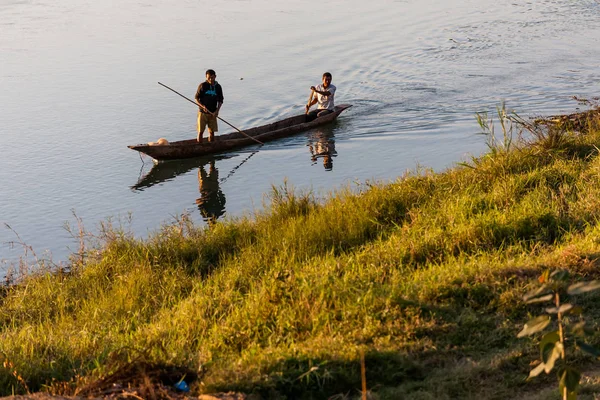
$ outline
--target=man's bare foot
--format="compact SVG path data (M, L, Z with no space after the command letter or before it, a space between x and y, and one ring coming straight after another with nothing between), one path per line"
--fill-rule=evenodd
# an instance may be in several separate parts
M203 141L202 137L197 137L197 141L198 143L202 143Z

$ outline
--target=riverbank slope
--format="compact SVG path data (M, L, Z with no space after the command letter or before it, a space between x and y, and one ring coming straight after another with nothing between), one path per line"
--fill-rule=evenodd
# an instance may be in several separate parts
M528 384L524 380L540 355L534 340L515 337L539 306L523 304L522 296L545 269L566 268L578 279L599 279L600 247L600 133L597 114L592 114L576 132L563 123L561 128L540 128L522 141L507 130L503 140L490 141L490 152L438 174L424 169L406 174L390 184L369 183L339 191L322 201L310 193L299 193L287 185L272 190L272 206L256 215L199 230L184 218L142 241L109 224L96 235L102 239L98 249L83 249L68 273L34 273L3 289L0 307L0 357L0 392L5 395L43 390L56 394L100 395L131 386L172 385L183 378L193 394L235 391L266 398L355 398L362 386L360 356L364 353L367 388L379 399L503 399L522 398L556 386L555 374L543 375ZM579 300L592 327L597 328L600 317L597 296L587 295ZM600 390L600 381L589 373L581 390L582 397ZM593 367L592 359L578 355L573 359L585 370ZM589 340L598 344L598 333Z

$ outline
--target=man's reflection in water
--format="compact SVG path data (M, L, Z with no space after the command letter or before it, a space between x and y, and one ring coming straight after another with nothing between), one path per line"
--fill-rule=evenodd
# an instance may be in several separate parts
M333 138L333 134L331 132L322 130L316 130L309 138L308 146L311 153L311 161L315 164L319 158L322 158L325 170L330 171L333 167L333 159L331 159L337 155L335 148L335 142Z
M198 174L199 191L201 196L195 201L204 220L210 224L214 223L220 217L225 213L225 206L226 200L224 195L219 186L218 171L215 167L215 160L208 161L209 166L207 174L205 168L206 164L199 167Z

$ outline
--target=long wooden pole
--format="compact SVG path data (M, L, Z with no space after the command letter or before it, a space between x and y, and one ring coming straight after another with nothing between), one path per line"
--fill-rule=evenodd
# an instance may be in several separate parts
M240 133L249 138L262 145L264 144L264 143L249 135L239 129L231 124L220 117L217 116L217 118L236 130ZM158 82L158 84L168 89L182 97L197 106L198 106L198 104L192 100L171 88L165 85L160 82Z

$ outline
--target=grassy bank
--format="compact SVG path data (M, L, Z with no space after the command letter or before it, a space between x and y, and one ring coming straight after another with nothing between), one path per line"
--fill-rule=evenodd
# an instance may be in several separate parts
M364 351L367 386L379 399L474 399L553 398L559 394L543 389L555 386L555 376L540 375L532 384L524 381L539 353L532 339L516 339L517 332L538 307L525 305L520 298L545 268L568 268L576 277L599 278L600 248L600 132L595 114L581 134L564 128L539 130L530 141L513 140L509 149L492 143L489 153L441 173L417 170L389 184L366 184L358 190L340 190L323 202L285 186L273 190L271 208L251 218L219 223L210 229L197 229L184 219L142 242L115 228L104 230L101 252L91 251L67 273L41 273L22 278L20 283L4 290L0 306L0 356L5 361L0 371L0 393L46 390L66 394L88 394L104 390L115 382L140 384L139 379L177 380L185 373L194 393L228 391L251 393L264 398L356 398L361 387L360 351ZM592 359L581 356L575 360L587 373L581 392L583 398L600 388ZM598 297L590 294L580 300L595 329L600 319ZM600 334L590 341L598 344Z

